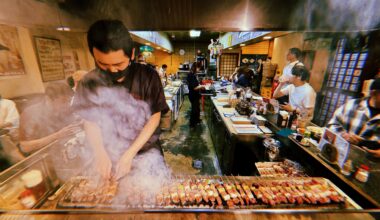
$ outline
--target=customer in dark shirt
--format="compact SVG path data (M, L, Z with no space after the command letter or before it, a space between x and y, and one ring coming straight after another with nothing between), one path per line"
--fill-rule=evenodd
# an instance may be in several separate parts
M196 73L201 70L200 69L200 64L196 62L194 62L191 67L190 72L188 75L187 79L189 91L189 100L191 104L190 127L194 127L201 121L200 118L200 100L201 96L199 91L203 88L203 86L199 84Z
M166 113L169 109L167 105L159 76L153 69L145 65L133 63L134 53L133 42L128 30L120 20L99 20L90 27L87 37L89 49L94 58L97 68L86 75L82 80L75 95L73 105L85 120L84 126L88 141L94 151L95 166L98 172L106 179L113 177L118 179L130 172L133 160L137 154L152 150L156 152L154 148L158 148L159 123L162 113ZM105 134L112 134L111 138Z

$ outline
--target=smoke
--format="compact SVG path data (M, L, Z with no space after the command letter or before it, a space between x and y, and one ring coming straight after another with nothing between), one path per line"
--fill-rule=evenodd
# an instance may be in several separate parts
M338 32L351 31L364 31L377 28L380 24L380 14L378 13L380 9L380 5L379 1L373 0L362 1L356 0L347 0L343 1L339 0L323 0L317 1L313 0L309 0L304 3L300 4L296 7L295 13L293 13L290 25L299 24L301 25L297 27L306 30Z
M86 95L86 100L91 103L85 108L82 107L77 113L85 119L96 123L101 129L104 147L112 163L112 172L115 172L114 168L123 154L130 146L139 134L151 116L151 112L148 104L144 101L136 99L123 87L114 87L100 86L91 92L85 93L77 94L79 99L81 95ZM118 192L113 202L114 205L128 205L132 206L142 204L154 204L156 194L160 191L163 184L165 184L170 177L171 172L166 165L162 154L157 148L153 148L137 155L133 160L132 168L129 174L122 178L119 182ZM91 166L86 171L85 176L90 176L94 180L99 180L98 186L102 185L101 180L95 169ZM150 140L148 144L152 143L155 140ZM98 161L92 161L93 164Z
M171 174L170 170L168 169L162 156L160 152L156 149L152 149L142 154L138 155L134 158L131 172L126 176L120 180L119 185L119 192L117 196L114 200L114 204L125 204L131 207L145 205L154 205L156 196L161 190L163 186L168 184Z

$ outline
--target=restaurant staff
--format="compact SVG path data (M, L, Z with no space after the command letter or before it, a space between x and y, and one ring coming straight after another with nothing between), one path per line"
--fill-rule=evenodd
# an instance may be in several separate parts
M190 128L194 128L195 126L201 122L200 115L200 97L201 99L200 90L205 87L201 85L200 85L199 81L198 81L196 73L200 71L201 64L196 62L194 62L191 67L190 71L188 75L187 80L189 91L189 100L191 104L190 126Z
M289 81L292 76L292 68L297 65L303 66L303 63L299 61L299 59L301 56L301 50L297 48L290 48L286 56L287 64L284 68L283 71L282 75L280 76L279 81L282 82L286 83L289 82Z
M364 146L367 151L377 157L380 157L380 149L375 149L380 147L380 78L376 78L370 86L370 96L351 100L337 109L334 113L332 119L328 122L327 127L341 134L342 137L351 143L360 146Z
M248 66L244 65L238 69L236 86L246 88L251 88L252 86L252 84L254 73Z
M282 97L289 94L289 103L284 105L280 105L281 108L287 111L292 111L296 110L298 112L303 112L307 111L308 115L312 118L311 116L313 115L315 105L316 95L314 89L310 86L308 82L310 75L309 71L303 66L299 66L297 65L292 68L291 76L288 82L290 83L287 87L285 82L281 82L275 91L273 97L278 98Z
M137 154L153 150L161 151L158 141L161 113L166 113L169 109L166 102L159 76L151 67L133 62L135 51L133 47L133 42L128 30L120 20L100 20L91 25L87 35L89 49L94 58L96 68L84 77L79 85L75 95L73 105L85 120L84 125L87 139L94 151L95 167L97 171L103 178L108 179L112 177L118 179L129 173L133 160ZM114 136L129 140L125 143L121 142L118 146L112 145L111 137L103 136L108 129L115 129ZM102 96L95 96L99 88L104 88ZM94 110L99 110L100 115L85 114ZM107 122L120 126L118 128L105 126ZM121 97L128 98L113 101L115 97ZM117 94L121 91L128 91L128 94ZM110 174L113 167L114 173ZM126 121L118 121L119 118ZM144 120L144 124L138 123ZM104 108L105 104L109 108ZM121 105L125 109L120 109ZM110 108L112 112L106 110ZM133 139L128 136L133 135Z

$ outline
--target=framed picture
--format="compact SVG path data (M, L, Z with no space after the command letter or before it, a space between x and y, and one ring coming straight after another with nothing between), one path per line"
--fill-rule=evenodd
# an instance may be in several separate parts
M17 29L18 28L0 24L0 76L8 76L21 75L25 74L25 70L21 55L20 54L20 43Z
M37 53L40 68L43 82L61 80L65 78L63 60L60 41L58 39L54 39L41 37L34 37Z

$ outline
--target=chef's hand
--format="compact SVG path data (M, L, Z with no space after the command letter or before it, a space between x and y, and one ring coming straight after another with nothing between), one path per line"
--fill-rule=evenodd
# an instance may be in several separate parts
M130 151L126 151L120 159L116 167L115 177L116 179L117 180L121 178L130 172L132 165L133 158L134 158L136 154Z
M110 159L106 153L101 154L97 154L95 151L95 168L100 175L104 180L109 180L111 179L111 175L112 163Z
M362 146L364 147L361 147L369 153L373 155L372 156L379 158L380 158L380 149L375 150L371 150L366 147Z
M342 137L347 141L351 143L356 145L360 143L363 139L363 138L355 134L351 133L348 133L346 132L342 134Z
M285 104L287 105L280 104L280 108L284 110L289 112L292 111L292 108L290 104Z

